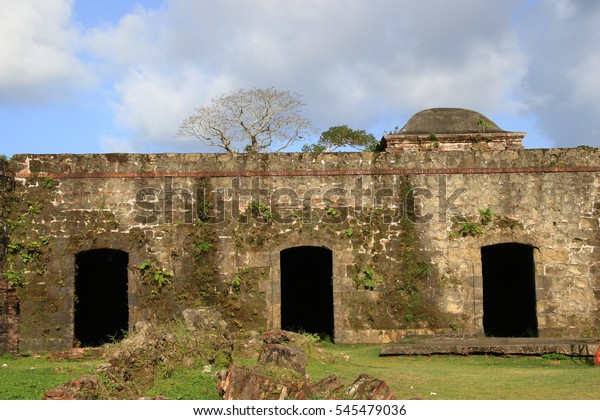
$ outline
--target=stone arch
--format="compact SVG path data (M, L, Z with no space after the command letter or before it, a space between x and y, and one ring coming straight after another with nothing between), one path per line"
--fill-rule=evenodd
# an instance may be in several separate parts
M479 249L487 246L505 243L514 243L531 245L534 251L539 250L537 245L543 243L543 238L541 238L536 235L532 235L526 232L522 229L510 229L500 232L494 232L490 234L485 234L478 238L476 244ZM481 276L481 271L477 273ZM537 264L537 261L533 262Z
M483 305L483 328L486 335L505 337L538 337L538 326L536 308L536 290L534 256L534 246L527 244L512 242L506 242L481 247L481 254Z
M145 255L145 247L133 247L130 235L119 233L100 234L92 239L76 241L69 239L56 238L53 242L57 248L67 249L70 251L55 259L55 263L49 269L49 275L60 276L64 282L66 306L69 312L70 325L69 340L77 345L77 336L75 332L75 320L76 312L75 307L78 297L76 293L77 261L77 255L82 255L88 252L100 250L109 250L127 254L127 264L125 265L127 280L126 284L127 302L128 329L143 319L139 307L140 298L139 293L140 276L139 270L134 268L140 266L141 262L147 259Z
M328 239L318 239L306 236L306 237L300 232L292 232L285 245L280 245L272 249L269 256L271 262L270 285L266 291L266 298L270 311L268 319L268 328L273 329L281 329L281 252L289 248L304 247L311 247L328 249L331 253L331 267L332 277L331 281L333 305L333 334L332 339L336 339L340 333L347 329L345 321L341 299L343 295L343 285L345 284L347 275L345 268L350 251L345 250L341 244L334 240Z
M298 246L284 249L280 253L281 297L281 329L299 332L304 332L332 337L334 333L333 294L333 253L329 248L312 246Z
M470 291L470 294L473 298L472 307L474 320L475 333L484 333L483 317L484 311L483 267L481 260L481 251L484 247L507 243L513 243L522 244L530 246L534 254L539 251L537 244L543 243L542 239L536 235L532 235L521 228L507 229L486 232L480 236L473 238L471 245L474 252L471 266L472 268L472 276L466 280L465 284ZM540 258L533 258L534 270L537 273L544 272L540 262ZM536 289L538 284L533 284Z
M110 341L122 339L129 328L129 312L128 273L129 253L120 250L109 248L97 248L75 253L74 310L73 323L74 327L74 340L83 346L88 347L98 346Z

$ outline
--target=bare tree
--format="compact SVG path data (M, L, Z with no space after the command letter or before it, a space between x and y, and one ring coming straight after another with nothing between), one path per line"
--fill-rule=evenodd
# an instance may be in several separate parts
M181 126L178 134L184 136L194 136L208 145L220 148L231 154L243 153L278 152L288 147L295 142L300 140L312 131L310 123L300 115L300 110L304 105L301 99L300 95L271 88L265 89L254 88L249 90L241 89L229 95L220 96L211 100L211 104L197 109L194 113L185 119Z

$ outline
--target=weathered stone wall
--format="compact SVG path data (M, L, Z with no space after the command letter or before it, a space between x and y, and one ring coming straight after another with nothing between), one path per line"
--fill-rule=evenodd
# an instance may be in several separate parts
M20 302L20 343L22 351L70 348L73 339L74 267L75 253L89 249L112 248L129 252L129 322L178 316L187 308L215 304L235 331L258 331L281 326L280 251L294 246L323 246L333 251L334 338L339 342L382 342L395 340L409 333L482 334L483 330L481 246L514 241L535 246L536 306L540 336L592 334L600 328L599 307L600 279L598 237L600 169L599 149L547 149L539 150L460 152L293 154L239 156L186 154L142 155L14 155L13 168L19 185L10 218L25 222L11 234L11 242L35 249L35 259L22 266L23 284L17 290ZM476 235L462 236L460 222L479 223L479 209L491 209L496 217ZM163 273L173 272L168 285L159 289L141 268L147 265Z
M19 343L18 322L18 301L14 289L10 286L8 281L3 274L3 270L8 242L8 231L7 220L11 194L14 187L14 179L12 175L8 170L8 164L5 160L0 160L0 354L8 352L14 353L18 352Z

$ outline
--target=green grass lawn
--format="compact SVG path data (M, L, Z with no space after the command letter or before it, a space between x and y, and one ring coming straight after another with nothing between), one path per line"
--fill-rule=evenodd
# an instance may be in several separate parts
M32 357L13 357L4 355L0 357L0 400L29 400L42 399L44 391L58 387L67 381L81 376L94 373L101 361L94 360L74 361L52 361L45 357L36 358Z
M154 386L145 393L147 397L151 397L159 395L175 400L206 400L221 399L216 389L216 381L211 374L202 372L202 369L187 369L176 371L172 376L155 382Z
M313 378L321 378L330 374L336 374L345 383L349 383L362 373L386 380L398 399L422 398L427 399L514 399L518 400L533 399L600 399L600 367L590 366L591 359L524 357L468 356L408 356L378 357L380 346L327 346L327 352L334 357L326 362L314 360L310 363L309 372Z
M378 357L380 346L358 345L353 346L325 344L321 346L309 363L308 372L314 382L330 374L335 374L348 386L358 375L365 373L387 381L398 399L422 398L427 399L555 399L600 399L600 367L591 366L588 359L527 357L465 356L418 356ZM0 365L7 364L5 368L0 367L0 399L40 399L45 391L61 385L66 381L87 374L93 373L101 361L95 360L73 361L52 361L44 357L39 358L25 357L16 358L1 356ZM158 381L146 392L146 396L163 395L171 399L218 399L214 379L208 374L196 369L182 369L174 372L169 378ZM255 361L248 359L241 364L251 364Z

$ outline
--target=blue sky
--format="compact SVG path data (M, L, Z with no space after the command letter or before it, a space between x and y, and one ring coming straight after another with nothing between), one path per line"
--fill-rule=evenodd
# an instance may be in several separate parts
M214 97L242 88L269 87L300 93L306 105L302 113L320 131L341 124L371 132L378 138L396 126L402 126L415 112L432 107L457 107L474 109L490 118L507 131L527 131L524 143L528 148L551 147L600 146L600 6L600 2L565 0L423 0L417 1L365 0L0 0L0 154L37 153L149 152L213 152L197 140L175 135L184 118Z

